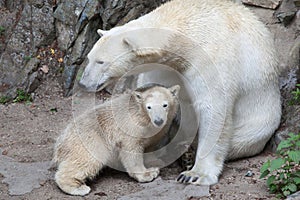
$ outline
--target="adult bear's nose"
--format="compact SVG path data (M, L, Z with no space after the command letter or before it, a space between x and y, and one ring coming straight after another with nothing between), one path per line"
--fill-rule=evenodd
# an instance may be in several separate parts
M155 125L160 126L163 124L164 120L160 118L154 120Z
M86 85L80 80L78 83L78 85L81 87L79 88L86 89Z

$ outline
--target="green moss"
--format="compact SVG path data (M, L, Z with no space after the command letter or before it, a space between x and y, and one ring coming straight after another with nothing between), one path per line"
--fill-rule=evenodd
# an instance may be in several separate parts
M21 89L17 89L17 97L13 100L14 104L16 102L27 102L27 103L32 101L31 95L27 93L23 90Z
M7 96L4 96L0 97L0 104L4 104L8 102L9 102L10 98Z
M3 35L5 31L5 28L2 26L0 26L0 35Z
M31 60L32 56L28 55L30 56L24 56L24 60L27 61Z
M292 100L291 100L290 104L294 105L295 104L300 104L300 84L296 84L296 89L291 92L292 96Z

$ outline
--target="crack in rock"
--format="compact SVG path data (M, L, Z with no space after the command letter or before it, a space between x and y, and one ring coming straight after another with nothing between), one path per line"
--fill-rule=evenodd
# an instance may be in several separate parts
M3 183L7 183L9 187L9 195L22 195L30 192L34 189L41 187L40 183L50 179L51 175L49 170L51 166L51 161L42 162L24 163L18 162L11 158L7 156L2 155L2 151L0 148L0 173L5 177L2 181Z

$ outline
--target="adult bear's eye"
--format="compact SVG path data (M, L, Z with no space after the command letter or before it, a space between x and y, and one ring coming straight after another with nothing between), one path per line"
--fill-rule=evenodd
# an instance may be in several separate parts
M151 106L147 106L147 109L150 110L151 110Z
M104 64L104 61L96 61L97 64Z
M163 104L164 109L165 108L168 107L168 104Z

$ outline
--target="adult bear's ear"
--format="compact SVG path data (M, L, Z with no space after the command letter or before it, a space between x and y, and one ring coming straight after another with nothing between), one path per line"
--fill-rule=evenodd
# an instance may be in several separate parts
M128 37L124 37L123 39L123 43L128 49L129 50L133 51L136 55L140 57L144 57L154 55L160 55L161 51L160 49L155 48L143 45L144 44L139 44L140 41L136 41Z
M173 86L169 88L168 88L170 92L171 92L173 96L177 96L177 98L180 90L180 86L178 85L174 85L176 86Z
M129 38L128 37L124 37L123 39L123 43L129 50L133 50L138 48L134 41L133 41Z
M97 32L100 37L102 37L105 33L109 32L104 30L98 29Z

